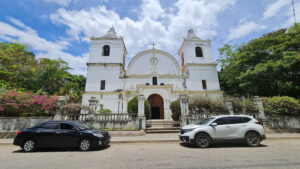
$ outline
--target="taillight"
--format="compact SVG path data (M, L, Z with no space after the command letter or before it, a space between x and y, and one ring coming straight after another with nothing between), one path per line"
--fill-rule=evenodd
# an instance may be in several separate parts
M20 129L18 132L17 130L17 134L20 134L21 133Z
M255 124L257 124L261 125L263 124L259 121L255 122Z

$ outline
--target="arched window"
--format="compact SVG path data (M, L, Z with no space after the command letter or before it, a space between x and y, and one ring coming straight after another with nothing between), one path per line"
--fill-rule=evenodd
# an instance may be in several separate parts
M109 56L110 52L110 46L106 45L103 46L103 51L102 56Z
M197 57L203 57L202 47L201 49L201 47L197 47L195 48L196 56Z
M157 78L158 77L154 76L152 78L152 85L157 85Z

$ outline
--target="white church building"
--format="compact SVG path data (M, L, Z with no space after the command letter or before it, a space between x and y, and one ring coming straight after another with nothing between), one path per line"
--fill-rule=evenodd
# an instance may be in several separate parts
M91 37L89 60L87 64L87 78L85 90L82 101L82 105L89 105L89 99L94 98L99 102L97 108L99 111L101 103L105 109L109 109L114 113L127 113L127 102L134 97L142 94L150 102L152 114L152 119L171 119L170 103L178 99L180 95L196 96L200 95L210 97L222 97L223 93L220 89L219 81L216 68L217 64L214 62L210 40L203 40L197 37L192 29L188 30L188 35L184 40L178 51L178 60L167 52L154 48L142 51L134 56L127 67L125 62L127 53L126 47L122 37L118 37L113 27L102 37Z

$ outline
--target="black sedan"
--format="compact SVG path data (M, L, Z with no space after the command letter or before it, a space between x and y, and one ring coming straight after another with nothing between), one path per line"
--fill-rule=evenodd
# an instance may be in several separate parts
M95 147L99 147L107 145L110 141L110 134L106 131L97 131L90 128L83 124L77 122L65 121L48 121L37 125L31 128L22 129L18 131L13 144L19 146L26 152L31 152L35 150L40 147L78 147L82 151L87 151Z

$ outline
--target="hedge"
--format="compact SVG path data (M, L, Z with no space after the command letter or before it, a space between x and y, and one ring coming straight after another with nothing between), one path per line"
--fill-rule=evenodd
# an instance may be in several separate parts
M170 107L172 114L171 116L174 121L178 121L181 115L181 111L180 102L179 100L174 100L176 101L171 102Z
M266 115L286 115L299 116L300 114L300 105L299 101L294 98L286 96L279 97L281 96L277 96L275 97L264 97L263 100L264 107L264 111Z

